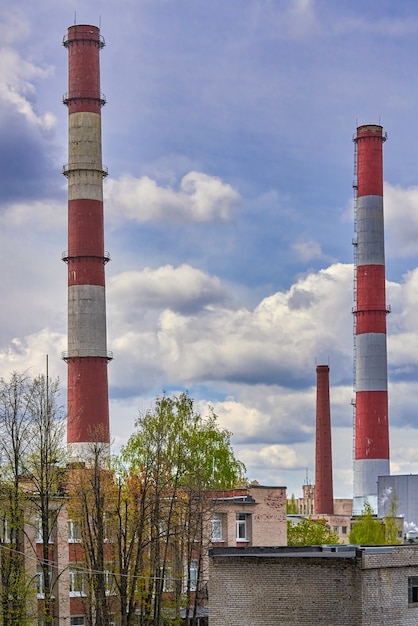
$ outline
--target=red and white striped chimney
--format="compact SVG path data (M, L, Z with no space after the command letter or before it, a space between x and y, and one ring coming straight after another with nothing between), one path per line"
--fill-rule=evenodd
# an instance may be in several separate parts
M329 384L329 366L325 365L320 365L316 367L317 377L316 425L316 442L315 475L314 508L315 514L322 514L333 515L334 511L333 492L332 455L331 426Z
M360 514L367 502L377 514L377 477L390 474L389 452L387 361L386 318L388 311L385 292L384 222L383 211L383 144L387 137L380 125L364 125L358 127L354 140L356 147L357 178L355 185L357 190L356 211L357 236L355 244L355 266L356 300L354 309L355 323L355 428L353 514Z
M105 276L104 267L110 256L104 250L103 196L103 178L107 173L102 164L101 119L101 108L106 102L100 91L100 73L99 54L105 43L98 27L87 25L70 26L62 44L68 49L69 69L69 81L68 92L63 99L68 108L68 163L62 171L68 180L68 251L63 254L63 260L68 264L68 350L64 355L68 368L68 398L67 441L70 453L75 457L82 458L90 442L101 442L110 445L107 365L112 356L107 350L106 325Z

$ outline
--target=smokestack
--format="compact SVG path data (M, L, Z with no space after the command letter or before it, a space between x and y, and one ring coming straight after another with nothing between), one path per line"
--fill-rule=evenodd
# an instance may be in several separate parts
M333 493L332 460L331 428L330 409L329 382L329 367L326 365L320 365L316 367L317 379L316 425L316 444L315 477L314 508L315 514L321 514L334 515Z
M390 474L389 452L386 326L386 316L389 311L386 305L385 281L383 194L383 144L387 137L380 125L364 125L357 128L357 133L354 138L356 155L357 175L355 186L357 190L356 207L357 239L355 243L355 305L354 310L355 332L355 435L354 468L353 513L360 514L367 502L377 514L377 477Z
M68 250L62 256L68 267L68 351L62 355L68 366L68 402L67 441L70 453L76 458L82 458L87 450L89 442L100 442L110 446L107 365L112 356L107 350L106 327L105 280L104 266L110 259L104 248L103 199L103 179L107 172L102 163L101 128L101 108L106 102L100 91L100 76L99 53L105 44L98 27L89 25L74 25L69 28L62 44L68 49L69 67L69 88L63 99L68 108L68 163L62 170L68 181Z

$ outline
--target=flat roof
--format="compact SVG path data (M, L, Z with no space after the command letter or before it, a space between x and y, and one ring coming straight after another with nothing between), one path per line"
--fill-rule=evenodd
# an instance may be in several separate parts
M265 547L249 547L245 548L235 547L218 547L209 549L209 556L213 558L219 557L276 558L347 558L351 559L356 558L361 558L364 553L369 554L374 554L391 553L394 547L389 545L383 546L365 546L346 544L328 544L330 545L308 546L287 546Z

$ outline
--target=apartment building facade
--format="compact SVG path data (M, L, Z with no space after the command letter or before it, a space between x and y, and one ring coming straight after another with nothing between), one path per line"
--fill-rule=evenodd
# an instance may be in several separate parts
M196 615L198 626L205 626L208 622L208 605L209 549L215 547L245 549L272 544L279 546L286 546L286 487L268 487L256 485L246 488L211 492L207 495L210 502L205 519L206 528L204 540L192 542L187 571L183 566L182 586L188 586L192 594L192 606L179 609L185 621L187 613ZM49 579L51 587L51 611L54 617L54 626L85 626L89 623L88 616L91 607L80 523L70 517L67 497L55 497L52 503L50 529L47 552L44 548L41 523L37 513L28 511L21 547L25 555L26 579L32 591L27 596L27 612L38 626L45 626L45 573ZM112 625L120 625L120 609L117 595L115 591L111 560L114 553L113 537L109 534L104 540L104 552L109 558L109 569L105 571L106 597ZM164 571L164 590L169 598L173 590L173 570L168 563ZM1 540L4 549L11 545L6 528L3 528ZM47 574L43 565L46 552L48 560Z
M286 487L273 487L256 485L246 488L215 492L211 493L213 504L211 519L212 530L211 539L212 546L239 547L262 546L273 545L282 546L287 544L286 519Z

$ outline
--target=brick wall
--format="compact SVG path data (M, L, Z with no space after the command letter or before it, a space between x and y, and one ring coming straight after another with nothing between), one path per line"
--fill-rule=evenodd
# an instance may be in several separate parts
M321 626L412 626L418 624L418 545L396 545L376 547L339 547L334 555L331 548L311 547L303 548L253 549L239 555L232 550L215 550L211 552L209 576L209 594L210 626ZM413 577L416 588L414 603L408 595L408 580Z
M418 546L401 545L391 547L391 551L387 553L374 553L373 550L365 551L362 558L363 578L363 623L369 626L379 626L383 624L389 624L393 626L416 626L418 622L418 604L408 604L408 577L418 577Z
M228 557L211 558L209 578L209 596L210 626L271 626L275 625L296 626L317 626L321 625L336 626L353 626L361 623L361 578L358 560L350 558L308 558Z
M236 489L229 492L218 492L219 496L214 500L213 511L223 515L223 534L222 541L224 545L245 547L252 546L282 546L287 544L286 507L286 487L251 486L240 493ZM238 512L247 515L247 541L237 541L236 518ZM239 500L241 494L243 501Z
M286 488L252 487L248 490L258 504L253 513L252 534L252 541L254 546L283 546L287 544L286 505Z

